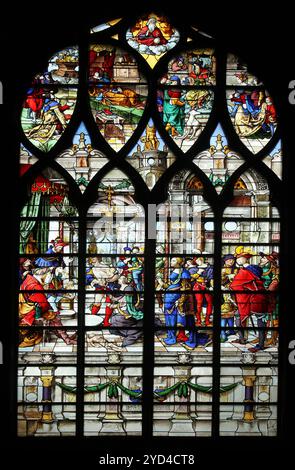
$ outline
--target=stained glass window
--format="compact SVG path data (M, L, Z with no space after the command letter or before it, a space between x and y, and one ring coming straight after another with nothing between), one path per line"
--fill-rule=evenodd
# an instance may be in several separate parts
M130 23L124 18L114 18L90 28L83 44L69 45L48 58L47 66L35 74L23 98L20 120L23 133L20 144L20 183L22 203L19 228L18 354L18 436L187 436L277 436L279 327L280 317L279 277L280 255L280 190L282 186L282 146L275 99L237 54L222 50L213 38L195 27L187 28L171 24L170 19L152 12Z

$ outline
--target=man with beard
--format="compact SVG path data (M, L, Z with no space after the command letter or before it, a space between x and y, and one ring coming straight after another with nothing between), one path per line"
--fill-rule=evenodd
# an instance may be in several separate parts
M154 46L163 45L167 43L167 41L164 37L160 29L156 26L157 20L155 17L150 17L147 22L146 26L143 27L138 33L136 37L137 43L149 46Z
M28 260L24 260L23 266L22 282L20 286L19 303L19 323L21 327L29 327L48 324L48 326L57 327L52 331L58 337L62 339L67 345L72 345L77 343L76 339L76 335L69 336L64 329L59 315L59 311L53 311L52 307L44 290L44 285L49 285L52 281L54 268L44 267L46 268L34 268ZM20 342L19 347L32 347L41 342L43 337L40 330L33 331L33 330L22 328L20 331Z

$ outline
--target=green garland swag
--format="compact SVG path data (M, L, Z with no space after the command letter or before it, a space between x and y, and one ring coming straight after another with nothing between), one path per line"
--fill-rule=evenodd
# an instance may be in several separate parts
M194 391L198 391L204 393L212 394L213 390L213 386L204 386L192 383L189 381L181 381L176 384L163 390L154 390L153 393L157 400L163 400L173 392L177 392L178 397L182 397L187 398L189 394L189 388ZM132 390L125 387L122 384L112 381L107 383L84 387L84 391L87 393L99 393L103 390L108 387L108 398L118 398L119 389L131 398L136 399L141 398L142 395L142 391ZM66 392L73 394L77 394L77 387L66 385L56 381L56 385ZM224 385L220 387L220 393L224 393L232 390L243 382L237 382L229 385Z

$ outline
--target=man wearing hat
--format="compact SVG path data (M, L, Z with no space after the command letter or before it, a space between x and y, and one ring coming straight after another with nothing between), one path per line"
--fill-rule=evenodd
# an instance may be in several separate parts
M34 265L32 260L27 258L20 258L19 263L19 284L21 285L23 281L29 272L31 275L32 270L34 269Z
M56 336L61 338L65 343L69 345L77 343L76 339L76 335L69 336L64 329L60 318L59 311L55 311L52 306L49 296L44 291L44 287L51 282L53 274L52 268L36 268L32 269L29 260L24 260L22 264L23 273L19 296L19 318L20 326L25 327L37 326L40 321L42 325L46 325L46 322L49 326L56 327L52 331ZM43 337L40 330L34 331L26 329L21 329L20 334L20 342L19 347L31 347L41 342Z
M262 268L257 265L250 265L248 262L255 253L251 251L251 249L240 246L235 249L236 263L240 268L230 285L230 287L235 293L235 299L239 315L236 321L237 326L240 327L239 332L239 342L246 345L246 340L244 334L244 329L247 324L247 319L254 315L257 317L257 324L259 329L258 334L258 344L253 348L248 349L251 352L255 352L264 349L265 333L265 321L268 310L268 296L263 292L265 289L262 277Z
M35 261L35 267L42 269L47 269L52 271L51 282L45 286L48 289L53 290L57 290L63 289L63 284L62 275L57 268L64 268L65 264L62 257L63 248L68 245L61 237L57 237L52 241L44 257L38 257ZM56 312L59 310L58 303L63 296L57 293L52 293L48 295L48 300L53 310Z
M35 266L42 268L47 267L64 267L64 265L61 256L62 251L63 253L63 248L68 245L62 238L58 237L51 241L51 243L48 249L45 253L47 256L42 257L38 257L35 261Z
M236 306L234 302L230 293L223 293L223 302L221 306L221 342L226 342L228 338L228 335L235 334L234 328L234 315L236 310ZM229 290L231 282L237 273L237 269L235 265L236 259L233 254L225 254L222 259L221 282L223 290ZM227 332L226 327L230 328Z

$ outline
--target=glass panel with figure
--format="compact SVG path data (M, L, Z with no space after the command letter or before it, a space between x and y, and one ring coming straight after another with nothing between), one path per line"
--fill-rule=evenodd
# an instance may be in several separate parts
M254 154L259 153L272 138L276 130L278 122L277 112L272 98L264 88L235 88L237 89L227 90L227 97L228 111L235 130L242 143Z
M172 26L166 18L152 13L137 20L136 24L132 26L127 30L126 37L128 44L142 55L152 69L157 63L164 54L176 46L180 38L179 32Z
M98 44L91 44L89 51L89 83L105 85L112 83L124 83L128 84L135 83L146 83L146 80L140 71L135 58L130 53L112 45Z
M232 349L233 357L240 356L245 352L252 353L266 362L278 360L279 295L280 259L280 231L279 212L272 202L270 190L266 180L253 170L250 170L240 176L234 187L234 197L225 210L222 234L222 278L223 302L221 308L221 343L221 359L225 361Z
M216 61L213 49L194 49L189 51L179 54L169 61L168 68L168 72L160 79L159 83L165 85L175 84L175 80L182 85L215 85L216 81Z
M214 95L213 91L206 89L201 89L174 87L165 87L159 89L157 95L157 101L158 111L163 123L165 129L181 150L185 152L189 150L191 146L195 143L205 127L210 116L213 107ZM173 85L179 85L176 79Z
M124 85L108 84L90 86L89 90L90 104L94 120L101 134L108 143L115 151L119 151L131 137L137 126L143 114L145 108L148 93L146 85L139 85L133 83Z
M212 327L214 320L213 304L214 300L213 282L214 272L213 254L214 250L214 214L210 206L204 197L204 186L198 177L193 173L187 170L183 170L172 178L168 186L168 201L158 206L157 217L157 229L156 278L155 287L156 291L155 306L155 361L159 367L180 362L179 371L176 375L184 375L190 364L201 365L212 363ZM186 385L182 385L178 393L182 394L183 388L187 389L186 396L188 396L191 381ZM169 407L165 406L162 410L168 420L170 415ZM174 386L169 382L168 386Z
M51 150L64 132L72 118L77 98L77 89L73 88L59 87L50 87L47 85L43 87L33 85L27 92L22 111L21 118L21 125L27 139L34 145L43 152L47 152Z
M98 19L78 46L67 46L44 60L38 74L26 86L20 116L20 196L18 282L15 293L18 297L17 412L19 436L149 437L147 432L159 437L277 436L278 371L281 291L279 286L281 261L285 248L280 245L283 161L278 118L273 99L251 69L238 56L225 52L213 37L195 27L185 27L179 19L174 24L160 13L148 12L139 18Z

